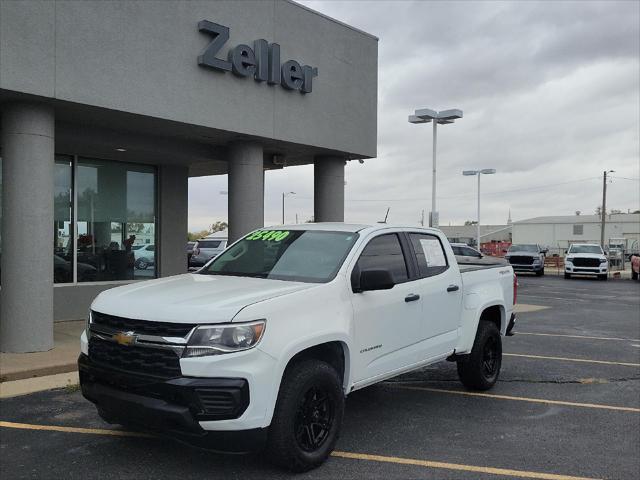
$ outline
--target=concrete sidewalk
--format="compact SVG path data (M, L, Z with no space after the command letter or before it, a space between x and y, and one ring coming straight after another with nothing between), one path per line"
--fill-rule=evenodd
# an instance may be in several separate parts
M5 382L77 371L77 361L80 351L80 336L84 328L85 320L74 321L60 322L54 323L54 348L46 352L24 353L0 353L0 382Z

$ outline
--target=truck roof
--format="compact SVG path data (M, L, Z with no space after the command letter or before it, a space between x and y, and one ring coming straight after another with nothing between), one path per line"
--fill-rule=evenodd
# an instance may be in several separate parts
M266 230L307 230L330 231L358 232L366 229L371 231L390 229L413 229L428 232L440 232L436 229L418 226L399 225L389 224L354 224L338 222L318 222L316 223L309 223L285 225L277 225L263 228Z

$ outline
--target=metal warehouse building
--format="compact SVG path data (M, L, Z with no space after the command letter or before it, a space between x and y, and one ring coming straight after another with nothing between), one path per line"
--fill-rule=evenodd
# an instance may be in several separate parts
M314 164L315 214L316 221L343 221L345 161L376 156L377 112L377 38L287 0L192 2L101 2L43 1L17 2L0 0L1 209L0 334L2 352L42 351L53 347L53 321L84 318L91 300L102 290L124 283L180 273L186 270L187 197L189 177L228 174L229 234L233 240L264 223L264 174L293 165ZM144 246L155 248L155 265L146 271L134 268L136 250Z
M513 243L536 243L549 247L552 253L561 253L574 243L591 243L600 244L601 232L601 217L597 215L575 215L573 216L559 216L539 217L513 222L512 227ZM629 247L637 248L640 241L640 214L612 214L605 217L605 243L608 244L610 239L625 239Z

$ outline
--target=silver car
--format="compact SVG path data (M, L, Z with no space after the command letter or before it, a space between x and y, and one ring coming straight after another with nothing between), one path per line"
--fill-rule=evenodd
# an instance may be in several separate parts
M226 248L228 239L226 238L205 238L197 240L193 248L193 254L190 258L189 263L189 267L201 267L214 257L221 253Z

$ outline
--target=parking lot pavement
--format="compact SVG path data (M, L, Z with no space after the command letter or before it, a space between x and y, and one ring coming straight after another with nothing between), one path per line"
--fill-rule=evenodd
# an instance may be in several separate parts
M505 338L501 379L494 389L481 395L464 390L458 382L454 364L442 363L351 394L348 399L343 432L334 456L321 468L298 477L313 479L358 478L427 479L543 478L560 480L578 477L622 479L640 479L640 289L634 281L599 281L520 276L519 302L550 307L519 315L515 336ZM289 478L293 476L272 467L258 455L226 456L199 450L161 439L125 435L108 435L118 428L101 422L92 405L83 400L79 392L61 389L0 401L0 471L3 479L26 478L220 478ZM86 429L65 431L65 427Z

